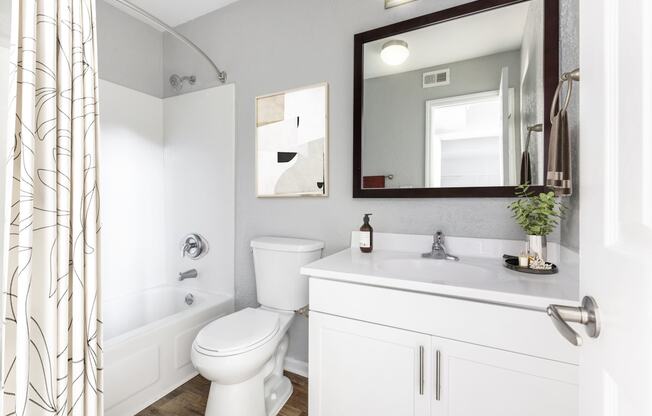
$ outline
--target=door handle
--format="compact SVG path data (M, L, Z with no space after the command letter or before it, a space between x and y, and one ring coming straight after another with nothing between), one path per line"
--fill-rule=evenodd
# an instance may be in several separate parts
M592 338L596 338L600 335L601 329L598 305L592 297L587 296L583 299L581 307L571 307L559 305L551 305L547 308L547 312L556 328L570 343L576 346L581 346L583 343L583 339L567 322L579 323L586 326L587 335Z

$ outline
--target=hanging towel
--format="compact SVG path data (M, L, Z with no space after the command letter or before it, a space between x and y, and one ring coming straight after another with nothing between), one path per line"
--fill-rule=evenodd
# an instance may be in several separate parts
M557 195L568 196L572 194L571 161L570 136L566 109L564 108L551 118L552 128L550 138L546 181L546 185L554 191Z
M531 161L529 152L527 150L522 153L520 176L520 185L531 185L532 183Z
M532 131L528 129L527 138L525 143L524 150L522 153L520 173L520 185L531 185L532 181L531 160L529 152L529 147Z

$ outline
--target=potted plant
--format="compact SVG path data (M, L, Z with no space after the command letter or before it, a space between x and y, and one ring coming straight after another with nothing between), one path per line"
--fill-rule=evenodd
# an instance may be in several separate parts
M522 185L517 188L516 194L520 198L509 205L509 209L511 210L516 221L521 227L526 234L530 253L538 256L545 261L547 256L547 235L551 234L558 225L565 213L566 208L558 200L553 192L543 192L536 195L529 191L529 185Z

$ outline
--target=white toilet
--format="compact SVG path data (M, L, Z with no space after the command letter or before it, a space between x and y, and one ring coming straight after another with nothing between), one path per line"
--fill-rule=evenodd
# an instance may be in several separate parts
M308 278L299 273L300 268L306 264L319 259L324 246L323 242L310 240L275 237L261 237L252 241L257 292L257 299L262 307L245 309L215 320L202 329L194 340L191 355L193 364L201 375L212 382L206 410L206 416L272 416L278 413L292 393L292 386L288 378L283 375L283 366L288 346L287 331L293 321L296 310L308 305Z

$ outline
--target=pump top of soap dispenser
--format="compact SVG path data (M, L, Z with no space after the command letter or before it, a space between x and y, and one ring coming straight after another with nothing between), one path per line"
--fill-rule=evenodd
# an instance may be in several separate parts
M364 214L364 218L363 220L365 224L369 224L370 219L369 217L374 214L369 213L368 214Z

